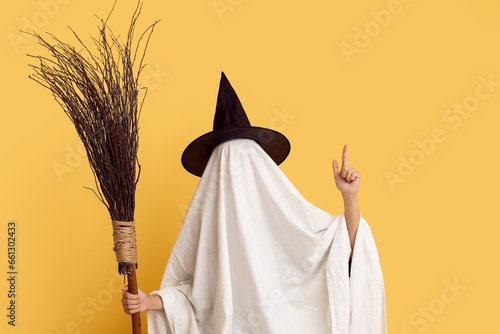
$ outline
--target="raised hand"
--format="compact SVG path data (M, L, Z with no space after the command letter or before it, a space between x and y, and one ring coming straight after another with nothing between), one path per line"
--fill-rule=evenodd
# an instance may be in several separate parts
M346 143L343 149L342 158L342 166L340 170L337 162L334 158L332 162L335 182L337 187L341 193L343 197L350 196L356 196L359 188L360 180L360 172L355 169L347 164L347 151L348 147Z

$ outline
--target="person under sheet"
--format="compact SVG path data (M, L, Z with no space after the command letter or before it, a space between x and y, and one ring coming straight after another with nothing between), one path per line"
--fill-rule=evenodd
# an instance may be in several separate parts
M361 173L347 165L347 144L342 152L342 169L334 159L333 168L336 185L343 195L345 212L338 216L334 216L314 206L303 197L288 179L271 156L255 138L228 138L210 149L208 160L201 170L201 178L185 217L178 237L170 255L160 287L149 295L141 291L136 295L129 294L125 285L122 302L125 312L129 314L147 311L148 330L150 334L276 334L329 333L354 334L369 333L386 334L386 307L384 282L377 249L369 226L359 213L356 197Z

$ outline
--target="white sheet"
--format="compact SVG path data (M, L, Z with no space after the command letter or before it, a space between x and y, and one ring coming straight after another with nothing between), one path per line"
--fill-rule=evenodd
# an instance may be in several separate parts
M160 289L150 293L160 295L164 304L164 311L149 311L147 315L149 334L317 334L330 333L341 334L386 333L386 309L384 283L377 249L369 226L361 216L353 253L350 279L348 275L348 262L351 249L344 214L336 217L314 206L304 199L279 168L257 143L249 139L235 139L216 146L194 195L166 267Z

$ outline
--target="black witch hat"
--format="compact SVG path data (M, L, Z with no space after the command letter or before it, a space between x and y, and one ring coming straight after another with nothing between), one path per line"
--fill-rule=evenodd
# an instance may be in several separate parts
M199 137L189 144L182 154L182 164L187 171L197 176L202 176L204 170L209 159L212 150L215 146L231 139L240 138L254 139L263 149L278 165L285 160L289 153L290 149L290 144L287 138L282 134L274 130L258 127L251 126L243 107L236 93L232 87L224 73L222 71L213 126L214 130Z

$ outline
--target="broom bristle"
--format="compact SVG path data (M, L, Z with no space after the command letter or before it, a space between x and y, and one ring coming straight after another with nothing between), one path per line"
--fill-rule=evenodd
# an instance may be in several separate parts
M133 38L136 22L141 12L142 3L138 3L137 7L132 17L125 44L121 44L107 25L107 20L100 19L99 37L92 40L96 48L96 53L92 53L74 31L73 33L83 49L78 51L72 46L51 35L55 44L50 43L36 32L29 33L37 38L39 44L49 51L51 58L28 55L39 60L39 65L30 65L35 72L29 77L48 89L73 123L79 136L85 147L97 189L94 193L107 208L113 221L134 221L135 192L141 169L137 156L138 146L138 123L140 112L138 100L139 84L138 79L144 66L143 61L150 38L157 21L146 29L133 48ZM121 273L129 273L130 263L119 264ZM138 54L140 59L138 66L134 65ZM138 53L142 43L143 51ZM89 55L84 57L82 51Z

